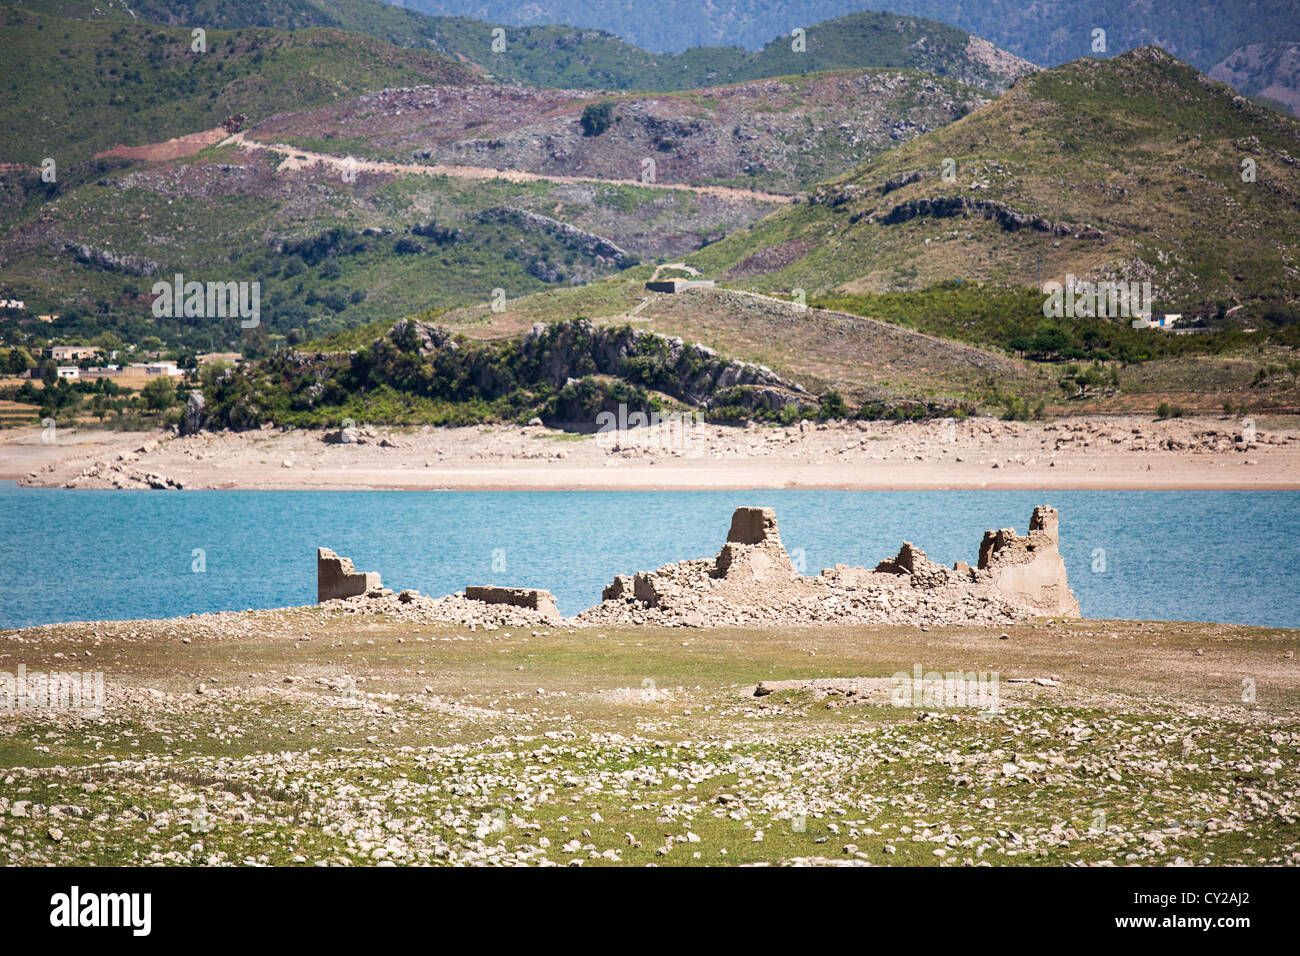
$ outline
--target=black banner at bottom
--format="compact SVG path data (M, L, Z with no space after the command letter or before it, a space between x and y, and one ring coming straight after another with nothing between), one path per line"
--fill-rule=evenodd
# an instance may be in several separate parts
M594 930L626 934L633 928L676 924L681 916L731 937L748 927L763 933L805 932L814 924L855 931L893 924L926 932L1042 932L1073 940L1130 936L1184 940L1193 933L1225 944L1262 927L1278 931L1294 887L1294 872L1259 869L944 869L770 870L648 869L616 872L577 868L544 874L495 870L301 869L0 869L0 909L9 943L33 937L193 942L197 931L235 932L245 927L260 942L319 940L336 945L353 937L373 942L377 926L453 922L471 933L477 927L496 940L516 926L521 934L580 923L584 934Z

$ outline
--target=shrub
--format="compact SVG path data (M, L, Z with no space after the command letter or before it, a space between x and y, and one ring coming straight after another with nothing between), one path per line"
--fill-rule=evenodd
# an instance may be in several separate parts
M819 418L824 419L843 419L849 417L848 405L838 391L830 390L822 397L819 410Z
M600 103L598 104L589 104L584 108L580 121L585 136L591 137L598 136L609 128L613 121L613 103Z

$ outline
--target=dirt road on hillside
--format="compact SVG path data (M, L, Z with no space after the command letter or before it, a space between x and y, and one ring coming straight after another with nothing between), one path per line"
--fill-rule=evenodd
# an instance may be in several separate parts
M630 179L611 179L537 174L523 171L471 166L426 164L405 164L357 159L310 151L278 143L269 143L248 139L244 133L237 133L224 140L222 145L233 144L243 149L271 151L286 157L278 171L292 171L318 166L337 170L340 176L354 176L360 173L377 173L393 175L430 175L482 180L502 180L515 183L544 182L563 184L589 184L630 186L642 188L683 191L725 199L786 204L794 202L795 196L720 186L698 186L676 183L648 183Z

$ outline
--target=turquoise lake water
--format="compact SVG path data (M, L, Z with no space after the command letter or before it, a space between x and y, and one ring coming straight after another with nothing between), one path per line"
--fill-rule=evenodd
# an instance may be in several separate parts
M550 589L567 615L594 604L613 575L716 554L725 539L732 510L740 504L775 507L784 543L810 574L838 562L873 566L909 539L936 561L975 560L984 529L1012 526L1024 534L1032 506L1050 503L1061 510L1062 553L1083 611L1089 617L1215 621L1300 627L1300 492L1042 492L996 491L857 492L785 490L681 492L468 492L96 491L22 488L4 481L0 496L0 628L70 620L156 618L199 612L309 604L315 601L315 548L323 545L352 558L359 569L381 572L385 586L441 596L480 582Z

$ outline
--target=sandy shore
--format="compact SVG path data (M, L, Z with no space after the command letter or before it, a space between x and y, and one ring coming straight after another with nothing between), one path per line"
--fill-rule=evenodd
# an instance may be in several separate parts
M1214 418L1161 421L1132 417L1024 423L979 419L953 423L868 423L738 428L699 425L686 436L659 428L599 436L579 436L539 426L396 429L362 427L356 443L329 443L325 432L301 430L206 434L183 438L168 435L63 429L48 443L37 429L17 429L0 434L0 478L35 486L89 488L539 490L659 490L778 488L879 490L940 489L1300 489L1300 427L1256 431L1253 442L1245 442L1240 421Z

